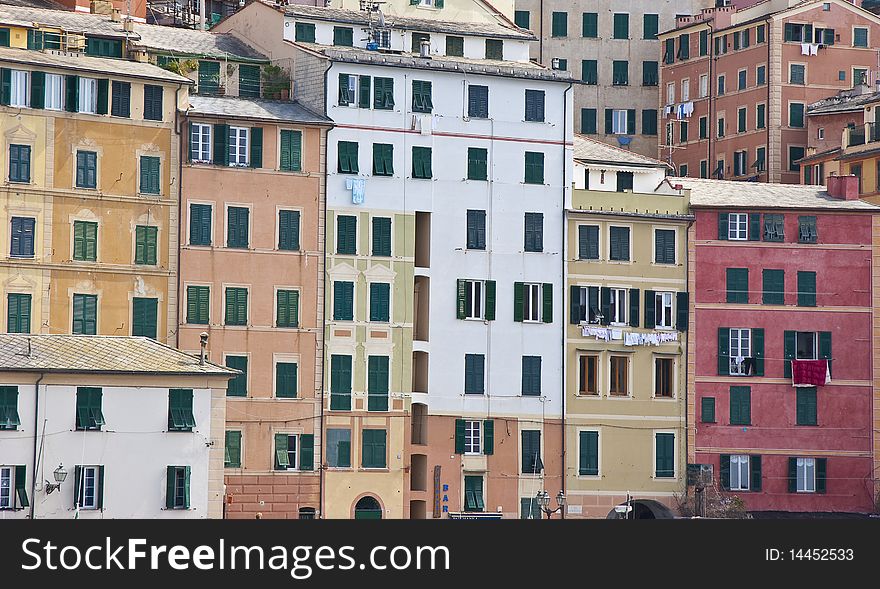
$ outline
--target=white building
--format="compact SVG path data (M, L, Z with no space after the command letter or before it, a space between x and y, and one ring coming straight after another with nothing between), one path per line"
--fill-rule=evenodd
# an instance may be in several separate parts
M107 519L140 518L198 519L222 517L226 381L237 373L142 337L0 334L0 519L53 518ZM58 489L56 472L67 472Z
M361 493L370 491L388 517L431 517L428 472L439 466L450 498L442 512L489 511L519 518L521 504L547 485L554 493L561 488L563 288L563 207L571 182L572 105L570 75L529 63L529 44L535 38L500 18L494 23L464 23L385 16L371 12L286 6L281 18L253 4L224 23L230 32L244 36L292 69L296 100L335 121L327 142L327 316L325 429L349 429L353 469L337 473L332 462L326 474L327 494L346 513ZM390 393L405 400L398 406L411 415L411 429L397 434L393 402L389 416L358 403L358 395L371 398L370 356L390 356ZM358 429L389 428L385 479L363 467ZM379 299L372 299L374 283L390 283L390 301ZM354 404L333 408L332 395L353 394ZM283 22L283 42L272 46L265 38ZM388 232L388 249L377 252L377 231ZM346 370L336 371L334 357L345 357ZM523 454L538 453L527 472ZM344 482L352 497L334 495ZM398 482L399 471L410 474Z

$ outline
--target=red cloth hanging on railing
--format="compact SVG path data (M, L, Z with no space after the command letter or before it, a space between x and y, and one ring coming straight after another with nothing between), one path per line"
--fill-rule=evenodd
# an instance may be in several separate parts
M819 386L824 385L830 382L830 373L828 367L828 360L791 360L792 368L792 383L794 387L803 386Z

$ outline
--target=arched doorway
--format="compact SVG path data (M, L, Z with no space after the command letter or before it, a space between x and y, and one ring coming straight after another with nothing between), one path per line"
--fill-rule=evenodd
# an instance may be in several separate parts
M382 509L378 501L373 496L364 496L355 504L355 519L382 519Z
M668 507L656 501L655 500L631 500L632 511L627 514L614 508L607 514L606 519L671 519L675 516ZM616 507L625 507L625 503Z

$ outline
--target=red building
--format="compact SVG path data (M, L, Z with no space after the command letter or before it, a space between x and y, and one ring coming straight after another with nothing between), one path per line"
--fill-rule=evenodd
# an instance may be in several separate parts
M658 35L663 47L660 74L661 124L659 158L672 164L680 176L800 183L802 176L798 162L805 155L808 141L805 119L805 106L864 81L872 85L878 76L876 48L880 39L880 17L844 0L807 1L782 0L738 8L732 5L706 9L697 15L678 18L676 28Z
M880 263L880 208L858 200L857 177L829 177L827 187L682 179L696 217L689 236L692 344L688 351L688 462L713 465L714 486L720 494L740 496L749 511L828 512L874 512L878 490L877 411L880 399L875 391L880 345L880 300L871 291ZM814 387L794 387L790 373L793 360L829 360L831 381Z

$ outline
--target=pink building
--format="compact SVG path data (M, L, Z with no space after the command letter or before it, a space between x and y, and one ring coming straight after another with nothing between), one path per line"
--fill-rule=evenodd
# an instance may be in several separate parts
M690 231L691 338L697 338L689 350L688 462L712 466L714 496L737 495L751 512L874 512L878 489L877 408L880 404L876 386L880 319L878 299L872 292L873 279L880 264L880 209L858 199L855 176L829 178L828 192L822 187L684 179L696 220ZM793 387L792 360L824 360L829 361L830 383Z
M660 101L662 108L659 158L672 163L680 176L799 183L801 176L798 160L804 157L808 143L805 118L806 106L842 89L848 89L862 81L872 84L877 76L876 46L880 36L880 17L844 0L806 2L791 0L784 2L761 2L745 8L726 6L704 10L698 15L680 18L676 29L658 35L662 42Z

